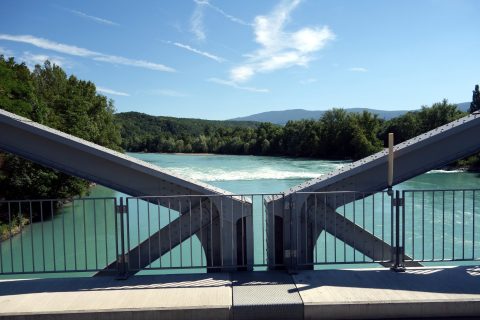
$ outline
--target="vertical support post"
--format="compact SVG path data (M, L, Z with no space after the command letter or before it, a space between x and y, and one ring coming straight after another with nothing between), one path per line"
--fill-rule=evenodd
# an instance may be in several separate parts
M299 224L297 220L297 215L293 212L297 209L296 203L298 194L294 194L289 196L286 204L284 194L283 197L283 206L282 208L283 212L283 216L285 231L289 231L283 234L285 247L282 250L283 258L283 262L288 272L292 274L296 274L298 269L298 262L297 255L298 249L297 235Z
M393 149L394 143L394 134L389 132L388 137L388 158L387 179L387 187L388 185L387 193L388 195L393 196L393 192L392 188L393 182L393 175L394 155Z
M293 197L291 196L287 199L288 203L286 203L285 199L285 195L282 195L283 203L283 216L286 217L289 215L285 221L288 221L288 226L284 226L288 229L288 234L285 234L284 237L288 237L288 242L286 238L283 243L288 243L289 249L288 254L289 255L285 254L285 248L284 251L284 257L288 260L284 262L288 269L292 269L292 273L296 273L298 266L296 262L296 251L297 253L296 243L294 240L294 236L296 231L295 229L297 225L293 220L293 210L294 206ZM295 247L292 245L295 244Z
M116 218L120 220L120 250L119 257L117 257L117 280L124 280L128 278L127 269L126 257L125 250L125 243L124 239L125 235L124 233L125 227L124 216L128 211L127 207L124 203L122 196L120 199L120 205L116 206ZM117 239L118 242L118 236ZM115 202L116 204L116 199ZM127 223L128 225L128 220Z
M389 148L388 157L388 187L392 187L393 181L393 175L394 155L393 151L394 139L394 135L393 133L389 133L388 136L388 150Z
M403 218L401 224L400 219L400 207L404 207L404 199L400 197L400 191L396 190L395 192L395 196L392 200L392 205L395 210L395 222L392 221L392 223L395 223L395 244L392 244L392 248L394 251L393 260L393 264L390 270L397 272L405 272L404 257L404 248L401 243L403 243L404 233L405 224ZM400 234L402 231L402 242L400 242ZM403 227L400 230L400 224ZM404 215L404 211L402 208L402 212Z

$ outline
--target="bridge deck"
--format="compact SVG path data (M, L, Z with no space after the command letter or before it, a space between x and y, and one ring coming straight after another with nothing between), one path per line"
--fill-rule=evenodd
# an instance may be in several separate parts
M33 317L37 319L60 319L68 315L69 319L147 319L151 318L180 319L242 319L248 317L259 319L288 319L371 318L435 317L471 316L480 315L480 267L438 267L434 268L413 268L404 273L397 273L384 269L304 271L292 276L278 272L234 273L187 275L136 276L123 281L108 277L94 278L17 280L0 280L0 318L23 319Z

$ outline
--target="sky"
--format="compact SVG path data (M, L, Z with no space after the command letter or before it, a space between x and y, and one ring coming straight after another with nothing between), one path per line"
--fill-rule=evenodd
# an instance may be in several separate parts
M236 0L146 0L142 1L108 0L97 1L27 0L2 0L0 15L0 54L24 62L31 68L47 59L63 68L67 73L95 83L99 93L113 99L118 112L135 111L156 115L223 120L266 111L300 108L310 110L326 110L334 107L353 108L361 107L388 110L411 110L446 99L453 103L471 102L473 86L480 82L480 0L404 0L400 1L368 0Z

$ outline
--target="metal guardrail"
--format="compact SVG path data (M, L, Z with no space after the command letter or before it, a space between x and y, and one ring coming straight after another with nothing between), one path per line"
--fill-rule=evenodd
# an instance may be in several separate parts
M296 224L297 252L303 249L312 251L303 256L303 260L297 255L295 265L302 267L317 265L336 264L392 263L394 258L391 246L394 242L394 214L392 198L387 192L372 193L362 192L298 192L294 198L295 206L299 208L297 213L301 222Z
M402 197L404 204L402 208L402 245L413 261L425 262L468 261L480 260L480 249L476 243L479 239L477 216L479 212L480 194L479 190L455 190L408 190L402 191Z
M239 195L207 195L130 197L126 199L126 207L124 220L125 232L124 270L128 273L145 270L186 269L211 270L233 270L252 269L256 267L267 267L266 198L274 196L283 196L276 194L243 194Z
M2 240L0 244L0 274L33 273L72 272L96 271L104 269L109 260L115 259L119 252L116 245L118 232L115 214L116 198L111 198L85 199L62 199L7 201L0 201L0 214L7 223L0 226L0 236Z
M229 270L251 270L271 268L312 268L319 265L364 264L377 263L400 270L408 263L419 262L475 261L480 259L480 249L477 218L480 208L480 190L406 190L393 193L343 192L298 192L287 197L283 194L206 195L112 198L95 198L64 200L44 200L0 201L0 221L6 221L0 228L0 274L73 272L110 273L126 276L141 271L163 270L171 272L187 269L193 272Z

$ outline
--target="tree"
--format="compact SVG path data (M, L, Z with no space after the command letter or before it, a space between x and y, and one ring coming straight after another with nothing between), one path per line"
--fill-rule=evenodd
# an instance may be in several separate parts
M24 64L16 64L13 58L6 60L0 55L0 108L28 118L59 130L110 148L120 150L121 139L118 126L115 122L113 101L109 100L104 96L97 94L95 85L91 82L80 80L73 76L67 77L66 73L59 67L47 61L43 66L37 65L32 73ZM56 198L66 198L86 193L90 183L84 180L67 175L35 164L10 154L5 154L1 157L5 160L0 170L0 198L19 199Z
M473 91L472 102L471 101L469 112L472 113L476 111L480 110L480 91L478 83L475 87L475 90Z

